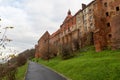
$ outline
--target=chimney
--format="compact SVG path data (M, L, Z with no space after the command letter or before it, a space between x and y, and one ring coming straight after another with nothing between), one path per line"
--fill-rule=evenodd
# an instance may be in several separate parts
M86 4L83 4L82 2L82 9L86 8Z

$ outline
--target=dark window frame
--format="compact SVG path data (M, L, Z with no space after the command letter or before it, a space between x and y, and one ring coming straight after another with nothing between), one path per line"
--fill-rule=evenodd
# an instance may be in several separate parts
M111 38L112 36L112 34L108 34L108 37Z
M108 21L107 26L108 27L112 26L111 25Z
M106 16L109 16L109 12L106 12Z
M116 11L119 11L120 9L118 5L116 8Z
M105 2L104 5L106 8L108 6L107 2Z

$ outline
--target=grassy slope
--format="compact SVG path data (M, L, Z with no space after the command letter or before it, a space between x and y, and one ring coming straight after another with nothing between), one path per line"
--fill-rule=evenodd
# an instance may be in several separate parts
M17 79L18 80L24 80L25 74L27 70L27 64L23 65L23 66L18 68L18 71L16 75Z
M88 48L84 49L83 50L76 53L77 55L73 58L66 60L62 60L58 57L50 60L49 62L47 61L39 60L39 63L43 64L50 67L51 68L59 72L60 73L61 73L67 77L73 80L120 80L120 50L114 51L107 50L97 53L95 51L93 47L86 47Z

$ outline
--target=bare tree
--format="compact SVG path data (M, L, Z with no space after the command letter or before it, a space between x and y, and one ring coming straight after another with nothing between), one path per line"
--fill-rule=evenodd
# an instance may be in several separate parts
M1 24L0 26L0 50L2 50L1 48L6 49L6 46L8 42L12 41L13 40L9 39L6 33L7 33L8 29L13 29L13 27L1 27ZM9 71L7 70L7 66L4 66L2 63L0 66L0 80L3 78L5 77L3 76L6 76ZM0 52L0 56L2 56L3 52L1 51ZM0 20L1 22L1 18ZM3 57L3 59L4 59L4 58ZM9 70L10 70L10 69L9 68ZM8 79L7 78L7 80L8 80Z
M0 47L4 48L5 49L8 42L11 42L12 40L8 38L7 34L6 34L8 30L8 29L12 29L14 28L10 26L8 27L2 27L0 24L0 37L1 35L0 42ZM1 17L0 20L1 22ZM0 53L2 53L1 51Z

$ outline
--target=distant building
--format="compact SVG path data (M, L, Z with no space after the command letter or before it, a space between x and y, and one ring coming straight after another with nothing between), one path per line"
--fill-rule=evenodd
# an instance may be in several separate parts
M73 44L76 39L80 48L84 47L88 45L94 44L95 47L97 52L101 51L102 50L107 48L116 49L120 49L120 0L95 0L93 1L87 5L86 4L82 4L82 9L81 9L74 15L72 15L70 10L69 10L65 19L61 25L60 24L60 29L59 29L51 35L47 32L42 36L38 42L38 45L35 46L36 50L36 57L40 57L40 50L43 45L49 40L50 44L52 44L59 48L63 45L67 44L71 45L73 50L75 50L74 44Z
M42 56L40 51L44 46L45 45L49 43L50 35L48 31L46 31L43 35L38 41L38 43L35 47L35 57L38 58ZM47 49L47 48L46 47L46 49Z

